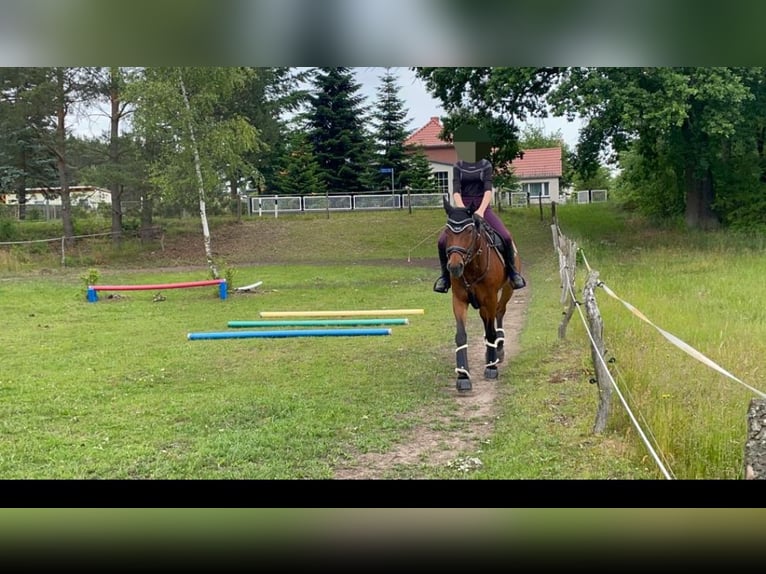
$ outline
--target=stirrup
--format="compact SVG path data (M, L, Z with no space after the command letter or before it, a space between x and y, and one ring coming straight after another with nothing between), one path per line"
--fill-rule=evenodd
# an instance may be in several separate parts
M433 287L433 291L440 293L447 293L451 285L450 280L442 276L437 279Z
M524 278L519 274L514 272L510 274L510 281L513 286L516 290L524 288L526 286L526 282Z

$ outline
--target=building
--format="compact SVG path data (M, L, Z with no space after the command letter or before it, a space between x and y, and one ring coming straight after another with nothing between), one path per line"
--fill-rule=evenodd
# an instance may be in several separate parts
M111 194L109 190L93 186L69 186L70 202L73 207L77 206L89 209L95 209L102 204L111 205ZM60 188L56 187L49 188L26 188L26 206L61 206ZM18 198L16 193L0 193L0 202L9 205L18 205Z
M561 146L552 148L532 149L523 150L523 158L517 158L511 163L511 167L523 190L533 202L539 198L544 202L561 201L562 153ZM431 117L428 123L411 134L404 144L422 146L427 157L441 192L447 193L453 189L452 168L458 158L454 145L440 138L443 127L438 117Z

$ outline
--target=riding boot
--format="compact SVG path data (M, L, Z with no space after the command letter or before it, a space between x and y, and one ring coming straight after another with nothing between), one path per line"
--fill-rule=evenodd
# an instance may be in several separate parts
M514 266L515 258L514 250L512 243L505 243L504 256L506 263L506 269L511 283L516 290L521 289L526 286L526 281Z
M438 246L438 250L441 269L441 276L436 281L433 287L433 291L441 293L447 293L451 285L451 281L449 272L447 268L447 263L448 261L446 251L442 246Z

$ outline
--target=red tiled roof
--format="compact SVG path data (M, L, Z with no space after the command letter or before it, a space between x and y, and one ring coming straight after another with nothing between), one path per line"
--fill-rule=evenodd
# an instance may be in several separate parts
M524 150L523 155L523 159L517 158L511 163L515 176L524 178L537 177L562 177L562 154L560 146L553 148L545 148Z
M411 134L405 141L405 146L414 145L421 145L425 147L432 147L451 146L453 145L441 139L439 136L443 128L438 116L432 116L428 123Z
M549 148L531 149L524 150L524 157L515 159L511 164L516 176L521 178L542 177L561 177L563 172L562 165L562 151L560 147ZM442 140L439 136L443 128L438 117L434 116L425 125L414 132L405 141L405 145L421 145L427 148L452 148L453 144Z

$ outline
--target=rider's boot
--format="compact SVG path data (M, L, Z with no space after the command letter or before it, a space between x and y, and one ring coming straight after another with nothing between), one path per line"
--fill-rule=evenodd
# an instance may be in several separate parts
M504 258L505 258L507 274L514 289L523 289L526 285L526 281L514 266L515 258L514 250L512 243L506 243L504 247Z
M441 293L447 293L451 285L451 280L449 272L447 268L447 257L445 248L439 245L438 250L441 269L441 276L436 281L433 287L433 291Z

